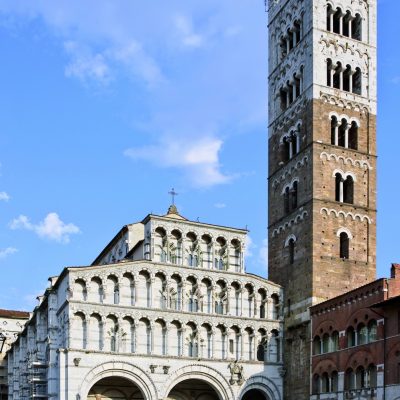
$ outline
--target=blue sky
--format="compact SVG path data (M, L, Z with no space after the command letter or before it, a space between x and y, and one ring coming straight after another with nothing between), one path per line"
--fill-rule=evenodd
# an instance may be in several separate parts
M190 219L237 227L249 227L250 237L247 271L266 276L267 185L267 18L262 0L192 0L114 1L92 0L44 1L0 0L0 50L1 54L0 95L0 275L1 279L0 308L32 309L37 295L47 286L47 277L58 274L64 266L88 265L124 224L140 220L149 213L164 214L170 202L168 192L172 186L179 192L177 203L180 212ZM400 224L397 200L400 196L395 160L400 81L399 56L395 38L400 37L400 1L384 0L379 3L379 121L378 140L379 158L378 187L379 210L378 247L378 276L388 275L390 263L400 259L396 229Z

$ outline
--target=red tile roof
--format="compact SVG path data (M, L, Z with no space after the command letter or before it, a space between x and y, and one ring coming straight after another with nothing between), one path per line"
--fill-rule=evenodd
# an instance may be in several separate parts
M29 312L23 311L10 310L0 309L0 317L6 318L21 319L28 319L29 317Z

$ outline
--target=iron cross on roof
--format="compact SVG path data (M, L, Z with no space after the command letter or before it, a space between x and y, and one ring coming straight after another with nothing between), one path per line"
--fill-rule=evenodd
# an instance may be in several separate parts
M169 192L167 192L171 195L172 199L172 205L175 205L175 196L179 195L178 194L173 187L172 190Z

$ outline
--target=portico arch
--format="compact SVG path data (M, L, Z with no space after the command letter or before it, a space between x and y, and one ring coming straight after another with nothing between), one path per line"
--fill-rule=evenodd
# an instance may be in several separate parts
M238 397L239 400L281 400L280 390L273 381L262 375L257 375L251 377L247 380Z
M202 365L190 365L179 369L172 374L166 386L164 397L168 399L169 395L176 386L183 381L192 380L197 380L208 384L215 391L218 400L235 400L233 392L228 382L222 374L215 369Z
M114 378L123 379L131 383L136 386L142 395L144 400L152 400L158 398L157 392L153 382L143 370L129 363L123 362L106 362L95 367L88 373L86 375L82 382L79 395L81 400L85 400L87 399L91 389L100 381L107 378Z

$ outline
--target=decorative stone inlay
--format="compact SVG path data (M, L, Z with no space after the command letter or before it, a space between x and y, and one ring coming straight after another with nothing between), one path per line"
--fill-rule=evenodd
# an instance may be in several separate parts
M321 214L326 213L328 216L332 214L337 218L343 217L344 221L347 217L349 217L354 221L358 219L360 222L367 221L370 225L373 222L371 218L367 215L363 215L356 213L342 211L342 210L338 211L334 209L330 209L323 207L320 211Z
M333 153L322 152L320 155L321 160L322 159L326 158L326 161L333 161L337 162L342 161L344 165L348 164L353 166L357 166L362 169L366 169L373 170L373 168L367 160L355 160L351 157L339 156Z

